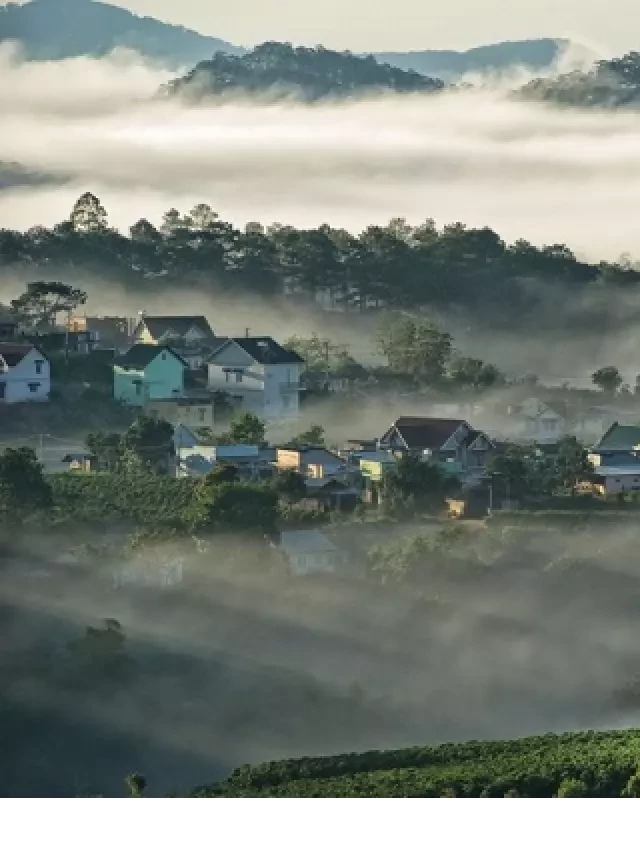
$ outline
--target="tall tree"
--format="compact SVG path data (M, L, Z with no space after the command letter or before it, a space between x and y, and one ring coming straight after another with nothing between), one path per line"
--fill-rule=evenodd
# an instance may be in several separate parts
M446 366L452 352L452 339L448 333L440 331L435 324L426 320L415 320L411 318L402 318L383 323L378 329L377 338L379 352L387 356L390 369L394 372L411 376L427 384L435 384L443 378Z
M49 328L55 325L58 314L71 312L86 302L87 294L83 291L58 281L35 281L27 284L26 292L11 302L12 310L21 317L26 324L33 329L44 328Z
M266 427L264 422L255 415L249 412L236 415L232 420L229 429L229 436L232 443L250 445L261 445L265 439Z
M97 196L89 192L86 192L78 198L73 207L70 216L70 222L74 231L80 233L93 233L106 231L108 223L107 213L105 209Z
M174 429L172 425L163 419L153 418L145 415L139 415L122 436L122 451L127 450L133 452L144 462L154 467L162 468L167 464L169 457L173 451L173 439Z
M44 475L43 467L39 462L35 453L31 448L21 447L19 448L7 448L0 456L0 512L15 518L19 518L26 512L50 507L52 500L51 488Z
M600 388L603 393L614 394L619 390L624 380L616 366L606 366L595 371L592 375L592 381L596 386Z

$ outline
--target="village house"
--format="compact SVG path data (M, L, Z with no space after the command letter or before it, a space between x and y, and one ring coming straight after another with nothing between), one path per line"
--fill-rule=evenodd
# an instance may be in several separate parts
M202 443L198 443L177 448L176 469L176 476L183 477L204 476L220 465L232 465L238 469L238 475L240 479L249 480L263 479L271 475L272 469L270 462L270 454L266 454L258 445L209 445Z
M163 400L184 397L184 375L187 364L169 347L150 344L136 344L125 353L117 358L114 365L114 398L128 405L142 407L152 400Z
M472 482L485 477L487 461L494 451L494 444L485 433L473 428L465 420L421 417L402 417L397 419L379 440L379 449L391 451L396 456L412 454L439 465L449 474L457 477L464 482Z
M207 320L203 315L183 316L152 316L140 311L139 319L132 332L132 343L140 343L171 346L172 350L181 356L191 370L200 370L203 366L206 357L226 339L217 339Z
M546 403L536 398L530 398L517 405L509 406L507 412L509 417L508 426L509 431L513 437L523 441L539 444L555 444L567 435L567 428L566 419L559 404Z
M604 495L618 495L629 493L640 492L640 426L629 426L621 425L616 422L605 433L600 440L589 452L589 461L594 465L594 475L590 478L594 491Z
M279 548L285 556L291 571L295 575L308 575L318 573L334 573L344 566L346 557L330 539L323 533L317 530L298 530L296 531L285 531L280 534Z
M300 378L303 361L297 354L285 349L269 337L246 337L227 339L207 360L209 390L226 392L236 407L253 413L264 419L295 418L299 411L300 392L303 388Z
M68 465L69 471L79 473L89 473L97 469L98 465L98 457L90 453L78 452L67 454L62 458L62 462Z
M50 364L45 355L36 347L29 343L15 343L0 343L0 404L11 404L27 402L47 402L51 391Z
M108 316L90 316L77 314L71 316L68 325L69 332L80 335L84 334L89 335L89 341L92 345L92 349L107 350L112 350L116 353L125 352L131 345L130 341L133 325L132 320L126 317Z
M347 462L339 456L321 447L310 447L300 448L277 447L275 466L279 469L292 469L297 471L305 480L308 487L321 487L333 480L346 482L351 469Z
M191 394L185 391L185 396L181 398L155 399L149 399L144 405L144 412L151 417L165 420L175 426L181 424L192 429L213 428L215 419L214 404L212 397L206 394Z

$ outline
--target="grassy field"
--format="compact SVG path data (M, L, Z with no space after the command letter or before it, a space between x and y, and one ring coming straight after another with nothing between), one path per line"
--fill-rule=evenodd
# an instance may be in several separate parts
M192 796L201 797L540 797L572 796L603 797L638 796L638 765L640 761L640 729L614 732L589 732L531 737L522 740L447 744L432 748L420 748L283 761L239 768L223 783L194 791Z

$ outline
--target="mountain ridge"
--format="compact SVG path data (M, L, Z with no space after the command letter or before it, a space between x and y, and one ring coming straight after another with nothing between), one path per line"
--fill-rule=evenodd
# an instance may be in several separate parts
M149 16L141 16L117 5L99 0L32 0L22 5L11 3L0 7L0 42L15 41L22 43L24 57L29 60L57 60L86 55L100 57L118 48L132 49L153 60L161 60L170 67L193 66L212 57L219 51L236 56L246 54L248 48ZM403 71L414 71L428 77L436 77L451 82L463 74L505 70L512 67L528 67L538 72L550 67L569 43L566 39L547 38L505 42L475 47L467 51L423 50L359 53L360 57L371 55L379 62L393 65Z

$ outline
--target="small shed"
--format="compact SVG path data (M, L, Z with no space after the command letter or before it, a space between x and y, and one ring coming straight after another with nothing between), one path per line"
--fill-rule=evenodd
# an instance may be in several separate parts
M315 530L297 530L282 532L280 536L280 547L286 556L293 574L306 575L316 573L334 573L343 562L341 553L335 544L322 532Z
M71 453L62 458L62 462L68 465L70 471L87 473L93 471L97 468L98 459L96 455L88 453Z

